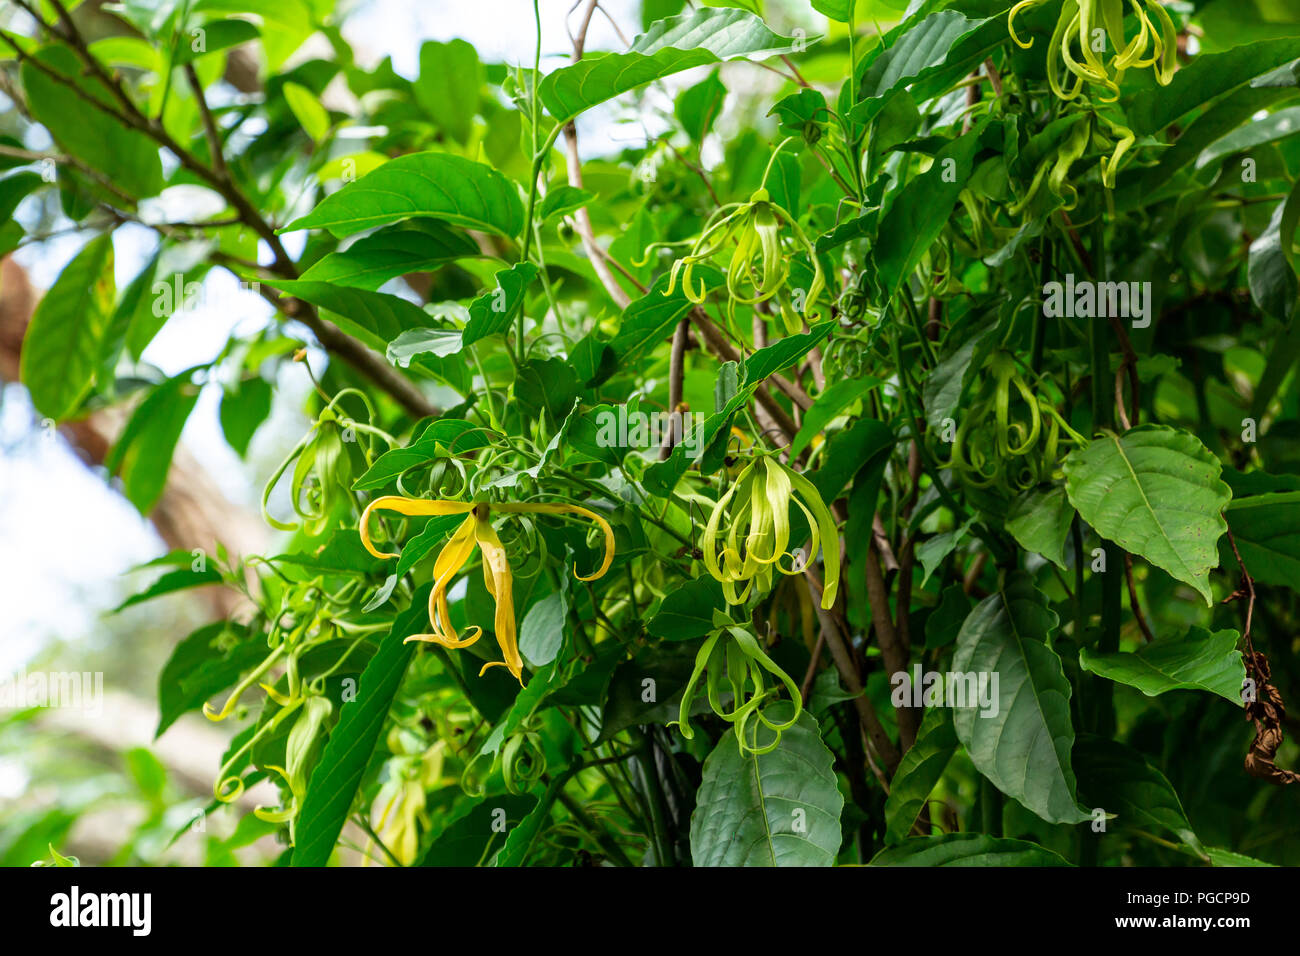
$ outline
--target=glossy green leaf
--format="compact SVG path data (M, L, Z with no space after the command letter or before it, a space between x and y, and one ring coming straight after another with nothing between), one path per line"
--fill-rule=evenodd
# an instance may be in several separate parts
M183 714L201 708L205 701L239 682L239 675L251 670L267 656L266 643L248 635L246 628L228 620L217 620L203 626L175 646L159 677L159 725L152 735L158 737Z
M468 142L477 110L482 72L477 51L469 42L458 38L445 43L428 40L421 45L419 53L419 76L414 85L415 100L453 140L463 145Z
M324 256L303 273L302 280L375 290L391 279L411 273L432 271L458 259L481 256L481 251L470 237L435 220L428 220L415 227L405 225L386 228L357 240L345 250Z
M318 143L324 140L330 131L331 123L328 112L321 104L317 96L300 84L288 82L283 85L283 95L299 124L312 140Z
M1041 485L1021 493L1013 500L1007 512L1005 524L1006 529L1026 551L1042 555L1063 570L1066 568L1065 549L1075 511L1069 501L1064 487L1059 485Z
M1068 498L1084 520L1102 536L1195 588L1209 605L1212 599L1207 574L1218 565L1216 543L1227 527L1222 514L1232 495L1220 477L1221 464L1193 434L1162 425L1142 425L1120 436L1110 431L1070 453L1064 463Z
M309 214L296 220L280 231L287 232L310 228L323 228L340 238L371 228L410 218L430 217L464 227L494 233L510 239L519 235L523 225L523 207L516 185L491 167L449 154L431 151L405 155L392 160L322 200Z
M773 33L759 18L742 10L707 8L656 22L624 53L591 54L578 63L554 71L544 77L538 87L540 102L557 122L565 124L592 107L621 94L690 68L742 57L760 58L792 52L796 41Z
M487 444L491 436L486 429L458 419L441 419L431 424L407 446L390 450L379 457L373 464L354 484L355 489L364 490L382 487L411 469L433 461L440 457L463 455Z
M471 867L484 864L493 858L514 828L537 807L537 797L529 794L497 794L480 798L464 798L456 810L435 833L421 866L432 867Z
M1076 742L1073 753L1081 800L1085 806L1101 809L1117 818L1109 825L1151 831L1168 830L1200 856L1205 857L1205 851L1196 835L1170 782L1137 751L1120 742L1089 734L1081 734Z
M105 234L91 240L64 269L53 286L40 301L27 328L21 355L21 380L28 390L33 404L40 413L59 422L73 414L92 386L99 363L101 340L108 325L114 304L113 251L111 235Z
M914 744L904 755L892 779L884 810L887 828L885 843L896 844L905 840L922 808L947 767L958 746L951 713L946 707L933 707L925 710Z
M1009 573L1003 587L977 605L960 628L951 670L987 679L991 691L993 674L998 677L995 712L985 715L977 703L954 708L954 729L978 770L1006 794L1051 823L1075 823L1088 818L1077 802L1070 753L1074 738L1069 706L1071 691L1060 660L1048 641L1059 620L1046 599L1024 572Z
M520 263L495 273L496 287L477 296L469 305L469 319L462 333L462 345L469 345L492 335L505 333L511 329L514 319L523 306L526 292L538 274L538 268L531 263Z
M694 866L832 866L841 844L840 815L844 801L836 782L832 755L822 741L816 719L805 710L794 726L784 732L776 749L766 754L741 753L733 728L723 735L706 759L691 821L690 843ZM771 706L770 720L788 720L792 705L783 701Z
M563 644L568 606L566 598L562 592L557 591L538 600L525 615L519 629L519 646L522 657L535 669L555 660Z
M339 721L329 736L319 761L311 774L306 795L298 817L291 866L326 866L351 808L363 775L387 718L392 701L416 647L403 639L428 626L427 585L413 595L411 608L397 618L389 634L385 636L359 679L355 699L341 704Z
M790 449L790 454L797 457L816 436L823 435L827 425L855 401L883 383L872 375L860 378L849 378L828 385L826 389L817 396L812 407L806 413Z
M198 400L199 389L190 383L190 375L184 372L155 389L135 410L110 458L112 468L121 474L125 496L143 514L149 513L164 491L171 462L185 424Z
M195 570L191 568L183 568L165 573L146 589L128 597L112 610L114 614L127 608L164 595L188 589L221 583L221 575L215 568L206 567L202 570Z
M673 641L682 641L704 636L714 629L713 610L725 610L726 604L720 584L711 577L702 577L691 580L669 592L659 605L657 612L646 623L646 630L652 635Z
M955 10L944 10L930 15L906 29L897 40L879 53L871 63L859 85L860 102L854 107L851 115L856 123L867 123L884 105L885 97L894 90L955 64L962 67L972 55L1005 39L1005 23L999 18L987 19L970 19ZM960 41L975 36L978 30L981 43L977 50L973 51ZM1001 27L1000 35L992 26Z
M1275 492L1264 494L1256 494L1233 500L1225 514L1243 561L1253 577L1259 582L1300 590L1300 492ZM1236 562L1225 538L1220 547L1221 560L1235 572Z
M714 70L704 80L682 92L677 98L675 105L675 114L682 127L695 143L700 143L712 128L714 123L721 112L727 91L725 86L718 77L718 71Z
M238 382L235 387L226 389L223 393L219 413L223 433L231 447L242 457L246 456L249 445L256 430L270 414L273 396L273 390L270 383L260 377Z
M36 52L35 60L64 79L58 80L44 72L32 62L24 62L20 70L29 108L35 117L67 152L88 163L117 188L138 199L156 195L163 186L162 168L158 145L145 135L126 126L107 112L89 108L83 95L105 104L117 104L108 91L98 80L89 78L77 56L67 46L53 45Z
M880 223L877 242L872 252L878 273L877 280L890 298L899 289L944 228L972 171L974 157L979 148L981 125L948 144L935 155L933 163L927 171L912 178L897 196Z
M328 283L303 279L267 281L270 285L330 313L329 317L342 329L378 351L384 351L388 343L406 330L428 325L430 316L418 306L398 296L363 289L338 286Z
M1179 119L1185 114L1220 95L1245 84L1252 78L1300 57L1300 38L1279 38L1239 46L1221 53L1202 53L1176 72L1170 84L1165 87L1154 87L1137 92L1125 101L1124 108L1129 124L1138 136L1153 134Z
M1242 706L1242 690L1246 675L1241 652L1237 649L1240 633L1231 629L1211 632L1193 625L1184 636L1158 638L1133 652L1098 653L1084 646L1079 653L1081 669L1136 688L1149 697L1173 690L1204 690L1221 696L1238 706Z
M931 838L921 837L909 838L900 845L884 849L871 860L869 866L902 866L915 867L938 866L980 867L1028 867L1067 866L1072 865L1054 852L1036 844L1020 840L999 838L977 833L951 833Z

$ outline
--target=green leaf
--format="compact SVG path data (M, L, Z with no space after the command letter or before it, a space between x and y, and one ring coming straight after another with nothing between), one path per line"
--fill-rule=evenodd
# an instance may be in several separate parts
M147 514L162 495L175 449L187 420L198 399L199 389L191 383L192 370L171 378L153 390L135 410L105 463L111 472L120 473L123 480L125 497L143 514Z
M1278 110L1256 119L1218 139L1200 153L1196 160L1195 169L1200 170L1228 156L1287 138L1300 132L1300 105Z
M695 143L701 143L710 130L721 111L728 91L718 76L718 71L714 70L703 81L688 88L678 96L675 105L675 114L681 126Z
M568 610L567 602L563 593L557 590L535 602L525 615L520 627L519 638L520 653L534 670L555 660L563 644L566 618Z
M1241 557L1254 579L1263 583L1300 590L1300 492L1275 492L1234 499L1226 512ZM1220 550L1222 560L1236 566L1225 538Z
M143 591L130 596L113 609L112 613L117 613L127 608L163 595L196 587L221 583L221 574L214 568L207 567L199 572L188 567L163 574L151 585Z
M626 92L690 68L742 57L762 58L795 51L795 40L774 34L757 16L735 9L700 9L693 13L658 21L639 37L628 52L589 55L579 63L550 72L538 85L538 96L543 106L560 125L566 124L590 108Z
M441 457L462 455L488 444L490 433L485 429L459 419L442 419L429 425L410 445L385 452L352 486L359 491L382 487L407 471Z
M642 648L633 659L623 661L614 668L610 679L602 713L599 742L607 741L626 728L641 724L666 724L678 720L682 696L693 670L697 648L683 643ZM691 714L707 712L709 703L701 697L692 704Z
M397 566L393 572L397 579L401 577L432 551L446 541L448 535L465 522L465 515L446 515L430 517L421 532L409 540L402 546Z
M1068 498L1084 520L1104 538L1141 557L1195 588L1210 605L1209 571L1219 565L1215 544L1227 528L1222 512L1232 496L1229 488L1220 478L1221 464L1192 433L1161 425L1141 425L1120 436L1110 432L1071 452L1063 462Z
M814 9L831 19L847 23L852 17L855 0L810 0Z
M0 179L0 221L7 221L12 219L15 210L22 200L30 194L44 185L44 181L39 174L32 172L19 172Z
M262 378L253 378L238 383L235 387L223 391L219 412L221 426L228 443L241 457L245 457L253 435L258 427L265 421L271 411L273 392L271 384Z
M700 577L689 581L667 593L653 616L646 622L646 629L651 635L673 641L684 641L704 636L714 629L713 610L724 610L726 605L720 584L711 577Z
M829 385L815 400L813 405L805 414L802 423L790 449L790 456L798 456L814 437L823 435L828 424L837 417L852 403L883 383L872 375L859 378L846 379Z
M391 279L411 273L432 271L458 259L476 257L483 253L470 237L435 220L425 220L415 223L386 228L359 239L343 250L324 256L301 275L303 280L365 289L374 291Z
M850 115L855 123L866 124L884 107L886 98L893 91L946 70L955 69L959 72L968 72L968 63L980 59L993 47L1006 40L1005 22L1001 17L973 20L954 10L945 10L933 14L907 28L900 37L875 57L859 85L860 102L854 106Z
M241 674L253 668L268 655L265 640L249 639L246 629L241 625L226 621L217 621L194 631L174 648L159 677L158 694L160 716L155 736L160 736L183 714L201 707L203 703L219 692L236 684Z
M142 747L133 747L124 754L128 772L146 800L153 804L161 801L166 784L166 770L158 758L147 749Z
M878 238L872 253L879 274L878 281L888 297L893 296L943 230L972 170L984 126L983 121L969 132L952 141L937 153L930 168L907 183L892 203L880 224Z
M20 359L20 377L30 394L32 403L41 414L60 422L74 413L92 386L99 363L101 341L109 322L114 300L112 236L105 234L91 240L65 268L53 286L40 301L27 328Z
M809 332L787 336L773 344L758 350L742 362L741 382L746 385L756 385L772 374L783 370L801 359L825 339L838 324L836 320L829 320L811 328Z
M1109 815L1116 814L1118 826L1169 830L1200 856L1205 857L1205 851L1192 828L1170 781L1137 751L1119 742L1089 734L1081 734L1075 745L1073 753L1081 799L1084 805L1102 809ZM1095 838L1086 833L1084 839Z
M832 503L862 470L879 461L883 471L883 459L898 441L890 426L874 419L862 417L831 437L820 467L809 477L824 502Z
M548 190L540 205L538 215L539 221L544 222L553 217L565 215L585 206L597 198L594 193L565 184L561 184Z
M1257 307L1281 321L1287 321L1295 305L1298 287L1295 273L1292 269L1281 241L1280 223L1285 210L1285 203L1279 203L1274 211L1267 227L1249 246L1248 281L1251 297ZM1253 417L1259 417L1271 397L1271 393L1266 395L1262 406L1258 401L1252 404ZM1286 357L1293 361L1295 357L1293 353ZM1260 390L1255 393L1258 400ZM1287 365L1282 372L1289 370Z
M1059 658L1048 642L1059 620L1027 573L1010 572L1003 587L976 606L960 629L951 670L969 675L998 677L995 713L985 716L976 702L954 708L955 731L977 769L1001 790L1050 823L1075 823L1089 818L1077 803L1070 754L1074 739L1069 706L1071 691Z
M971 521L955 529L934 535L916 547L916 554L922 565L923 570L922 587L927 582L937 568L955 549L968 534Z
M29 107L35 117L67 152L87 163L119 189L136 198L152 197L161 190L163 182L161 161L157 144L143 134L128 127L104 110L91 108L73 87L101 103L117 107L116 101L99 81L88 77L75 53L67 46L53 45L36 52L34 60L64 78L64 83L48 75L32 62L22 63L21 76Z
M430 316L418 306L398 296L358 288L342 287L323 282L305 280L261 279L272 286L328 312L339 327L379 351L384 351L389 341L396 338L405 330L427 326Z
M1206 851L1214 867L1273 867L1277 865L1269 863L1225 849L1210 847Z
M515 795L499 794L481 798L465 798L457 809L435 835L421 865L428 867L474 867L491 858L511 831L537 806L537 797L529 794Z
M871 860L869 866L898 866L1023 867L1068 866L1072 865L1054 852L1031 842L1013 839L998 838L978 833L951 833L936 837L918 837L906 839L901 845L884 849Z
M711 415L701 424L690 430L673 449L668 459L656 462L645 470L642 481L645 487L652 494L665 498L670 493L692 462L702 454L724 430L737 411L751 399L756 385L748 385L735 394L722 410Z
M608 346L623 364L634 362L665 339L683 318L696 306L677 288L672 295L664 295L668 279L662 276L641 298L631 301L624 310L619 330ZM724 282L722 273L712 268L701 269L693 273L693 280L702 284L708 290L720 287Z
M429 586L424 586L413 596L411 607L398 618L361 675L355 700L342 702L338 723L330 734L318 763L311 774L306 795L298 817L291 865L297 867L326 865L341 832L386 719L394 696L410 661L415 645L403 642L406 637L419 632L427 623L427 605Z
M192 62L206 55L258 39L261 33L255 24L245 20L231 18L209 20L202 25L203 42L201 50L194 50L192 40L181 41L176 50L176 65L182 65Z
M139 332L134 331L141 321L139 315L151 311L154 298L151 294L154 274L162 252L156 253L124 290L111 316L102 338L100 368L97 374L97 381L110 382L124 346L129 349L133 358L137 360L147 341L137 351L133 346L133 335L138 336Z
M314 142L319 143L326 138L330 130L331 124L329 115L315 94L299 84L287 81L282 88L285 99L293 114L303 129Z
M1134 94L1124 102L1124 111L1130 126L1139 137L1156 133L1194 109L1222 94L1244 85L1250 79L1300 57L1300 38L1280 38L1242 45L1221 53L1201 53L1176 72L1169 86L1144 89Z
M932 707L926 709L914 744L904 755L892 780L884 811L887 827L885 843L896 844L905 840L917 817L956 751L958 744L950 711L945 707Z
M581 390L577 374L564 358L555 357L547 359L533 359L519 366L514 387L514 396L521 409L532 417L545 412L557 427L564 422Z
M822 741L815 717L803 711L794 726L784 732L776 749L764 754L740 751L734 728L723 735L705 761L691 821L690 840L694 866L832 866L841 844L840 816L844 799L837 786L832 754ZM783 700L769 708L768 717L774 721L788 720L793 706Z
M364 575L374 573L385 566L385 562L372 556L362 545L355 529L341 528L329 533L328 538L318 545L311 539L299 538L294 542L305 544L305 549L279 555L271 559L275 564L288 564L320 572Z
M421 45L419 53L419 76L414 85L415 100L453 140L463 145L467 143L473 128L473 119L477 111L482 70L477 52L472 44L460 38L445 43L427 41Z
M971 599L967 596L961 584L957 583L944 589L938 605L924 621L925 646L927 650L944 647L954 642L966 618L972 609Z
M938 363L926 378L923 387L923 399L927 423L931 428L940 429L945 419L953 416L959 405L965 385L971 374L972 366L978 367L979 363L974 361L977 348L982 354L989 329L985 329L971 336L957 349Z
M516 264L495 274L496 287L477 296L469 305L469 319L462 333L462 345L469 345L494 334L503 334L511 329L514 318L523 306L526 290L538 274L538 268L530 262Z
M1230 629L1212 632L1193 625L1184 636L1158 638L1134 652L1099 653L1086 647L1080 649L1080 665L1083 670L1136 688L1147 696L1155 696L1173 690L1204 690L1220 696L1242 707L1242 690L1246 675L1241 652L1236 649L1240 634Z
M450 154L430 151L400 156L323 199L310 213L279 231L288 232L309 228L323 228L340 238L363 230L414 217L430 217L514 239L523 228L524 210L515 184L493 168Z
M1015 498L1008 509L1005 522L1006 529L1025 550L1042 555L1062 569L1066 568L1065 547L1074 513L1063 486L1035 486Z

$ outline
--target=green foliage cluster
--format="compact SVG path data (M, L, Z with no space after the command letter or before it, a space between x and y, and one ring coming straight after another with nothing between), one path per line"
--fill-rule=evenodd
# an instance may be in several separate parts
M648 3L626 50L583 52L561 65L486 63L467 41L423 44L416 78L357 63L329 0L119 3L108 27L62 5L19 3L42 27L0 34L23 112L55 142L57 181L48 183L22 140L0 143L0 207L55 188L65 214L93 235L46 295L23 343L23 379L40 414L60 421L111 405L132 409L108 464L142 513L154 506L200 385L219 384L225 437L240 455L269 411L279 375L312 375L311 427L268 482L263 510L289 536L278 555L178 555L141 599L218 581L247 595L252 611L182 639L160 679L161 731L194 709L239 726L215 780L213 809L270 779L280 801L254 813L281 833L286 866L366 857L396 865L996 865L1290 863L1300 858L1289 756L1252 740L1282 718L1260 702L1300 690L1300 486L1296 228L1300 221L1300 20L1293 3L1007 0L815 0L806 5ZM172 310L156 308L183 260L255 283L280 321L232 340L213 361L167 379L139 362ZM574 120L625 106L658 116L645 140L583 162ZM114 288L112 231L139 221L159 234L158 252L123 290ZM160 222L146 201L180 187L203 190L220 210L200 222ZM235 96L229 76L238 55L256 65L256 88ZM328 40L328 53L292 57L311 34ZM6 252L27 238L12 222L0 231Z

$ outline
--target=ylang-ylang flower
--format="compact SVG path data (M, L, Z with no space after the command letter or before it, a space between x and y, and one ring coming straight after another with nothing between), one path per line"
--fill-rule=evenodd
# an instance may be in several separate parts
M389 511L408 516L442 516L464 514L465 518L434 559L433 586L429 601L430 633L413 635L405 639L437 643L452 650L467 647L479 640L483 628L473 625L464 637L458 634L450 619L447 597L448 585L470 560L477 548L482 554L482 566L485 586L495 605L494 632L503 656L503 660L487 662L480 671L480 676L491 667L504 666L522 683L523 662L518 647L511 572L507 552L490 521L491 512L562 515L571 514L587 518L597 524L604 534L605 545L602 564L589 576L576 575L582 582L598 579L606 573L614 557L614 537L609 523L595 512L577 505L540 503L496 503L422 499L385 495L371 502L362 515L359 532L363 546L376 558L394 558L398 554L379 551L372 545L369 528L371 515L377 511Z

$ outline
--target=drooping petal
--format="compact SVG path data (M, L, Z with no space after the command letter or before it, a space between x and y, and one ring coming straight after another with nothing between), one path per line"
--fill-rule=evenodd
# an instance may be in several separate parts
M371 543L369 531L369 518L374 511L390 511L407 516L443 516L469 513L475 505L470 502L410 498L399 496L385 496L372 500L363 512L359 525L359 531L362 544L371 555L381 559L399 556L395 553L378 552Z
M498 535L491 525L487 507L476 511L474 533L483 557L483 570L485 586L495 603L494 631L505 660L489 662L480 669L480 676L493 666L504 666L522 683L523 662L518 648L513 600L513 583L507 555Z
M435 561L433 572L433 586L429 600L429 612L432 633L411 635L405 640L437 643L452 649L467 647L476 642L481 634L481 628L473 626L464 638L458 636L451 622L447 603L446 592L451 581L471 558L475 547L475 516L469 514L439 553Z

